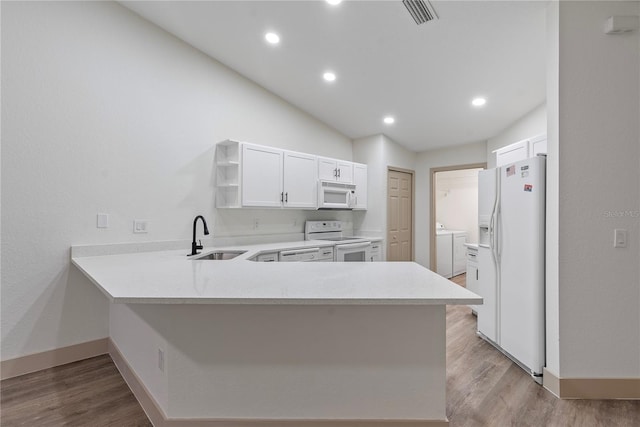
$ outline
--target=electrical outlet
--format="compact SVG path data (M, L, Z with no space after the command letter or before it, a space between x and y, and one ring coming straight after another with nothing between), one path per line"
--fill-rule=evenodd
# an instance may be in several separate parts
M259 218L254 218L253 223L253 229L258 229L259 227Z
M108 228L109 226L109 214L103 213L98 213L97 216L97 225L96 223L97 228Z
M146 220L134 220L133 227L133 233L147 233L148 231L148 221Z

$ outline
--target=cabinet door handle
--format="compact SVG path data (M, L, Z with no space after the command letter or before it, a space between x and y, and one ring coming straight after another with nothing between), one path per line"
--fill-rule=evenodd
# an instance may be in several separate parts
M476 280L480 279L479 278L479 270L476 270Z
M281 192L281 204L284 200L284 194L285 193Z
M340 175L341 170L339 169L337 169L338 173L337 176L338 178L342 175Z
M338 169L336 169L338 168L334 169L334 177L336 177L337 179L338 175Z
M286 192L285 195L285 203L288 203L288 192Z

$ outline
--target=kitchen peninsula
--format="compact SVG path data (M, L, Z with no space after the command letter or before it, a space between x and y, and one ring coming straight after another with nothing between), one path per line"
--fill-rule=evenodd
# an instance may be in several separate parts
M72 249L72 261L110 300L110 353L155 426L222 425L232 427L261 425L334 426L422 426L447 425L445 394L445 304L480 304L483 299L417 264L377 262L345 263L263 263L247 261L259 252L256 247L229 261L193 260L185 256L185 249L89 256L90 252Z

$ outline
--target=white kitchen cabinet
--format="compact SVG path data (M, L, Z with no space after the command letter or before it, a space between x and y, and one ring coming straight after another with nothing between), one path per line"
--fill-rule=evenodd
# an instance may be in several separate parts
M269 252L260 254L256 257L256 261L259 262L278 262L278 260L279 252Z
M250 143L227 140L218 143L216 147L216 208L240 208L245 207L307 209L318 209L318 180L326 178L333 181L352 184L354 180L354 170L357 175L358 187L355 197L356 209L367 209L367 165L327 158Z
M283 189L284 193L283 202L283 206L287 208L300 208L315 209L317 206L317 160L316 156L296 152L284 151L283 180Z
M322 180L333 181L344 183L353 183L353 164L352 162L322 157L318 157L318 179Z
M478 282L479 278L478 265L478 247L467 247L466 259L466 288L472 292L478 293ZM472 311L477 311L476 305L471 305Z
M496 319L497 307L497 297L496 272L494 266L493 256L489 247L478 246L478 264L479 268L478 272L477 291L474 292L483 298L483 304L476 305L477 319L477 329L483 333L486 337L495 342L497 341L497 323Z
M520 141L499 149L495 151L496 155L496 166L498 167L517 162L518 161L526 159L529 157L529 139Z
M466 269L466 252L467 254L465 243L467 243L467 236L468 236L466 232L457 232L453 234L453 276L465 273Z
M355 200L354 209L360 209L367 210L367 192L368 174L367 165L357 163L353 163L353 182L356 186L355 195Z
M281 150L274 148L251 144L243 144L242 171L242 207L277 207L309 209L315 209L317 202L317 161L315 156L307 154Z
M382 261L382 244L380 241L376 241L371 243L369 253L371 262L378 262Z
M494 151L496 155L496 166L498 167L514 163L518 161L537 156L539 154L547 154L547 139L546 134L542 134L506 146Z
M249 207L281 207L283 196L283 160L284 152L281 150L264 146L245 143L242 146L242 206Z
M530 157L534 157L540 154L547 154L547 139L546 134L544 134L530 139Z

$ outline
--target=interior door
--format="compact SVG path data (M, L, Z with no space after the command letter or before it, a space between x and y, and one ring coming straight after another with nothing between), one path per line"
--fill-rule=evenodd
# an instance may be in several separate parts
M388 208L387 219L388 224L387 249L387 261L413 261L413 199L413 174L394 170L388 170L388 187L387 204Z

